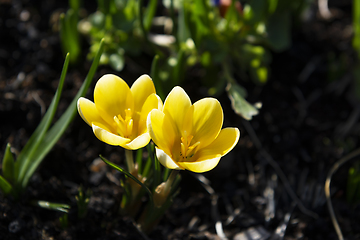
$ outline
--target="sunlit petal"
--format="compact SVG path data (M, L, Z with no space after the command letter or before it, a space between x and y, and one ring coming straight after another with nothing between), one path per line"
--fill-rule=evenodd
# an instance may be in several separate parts
M191 101L189 97L186 93L182 88L177 86L172 89L172 90L168 95L165 101L163 110L165 114L170 116L173 120L174 121L178 131L180 132L183 125L183 122L187 112L191 105Z
M176 132L174 124L169 116L165 115L162 111L155 109L153 109L149 114L147 120L147 125L149 133L152 139L157 146L169 155L171 155L171 150L173 147L176 136Z
M113 133L104 125L103 124L94 122L92 125L93 131L96 137L100 140L111 145L118 146L122 146L130 142L130 139L124 138L118 135Z
M91 101L85 98L81 97L80 97L77 102L77 105L78 111L81 117L88 125L92 126L92 122L104 122L105 125L105 122L101 117L99 113L96 108L95 104Z
M156 155L160 163L164 166L170 169L173 169L182 170L182 168L172 160L170 156L169 156L162 150L156 147Z
M182 132L181 133L183 137L186 137L193 134L192 129L193 131L193 121L194 107L195 106L191 105L186 114L184 119L182 129L181 127Z
M147 132L147 127L146 125L147 117L149 113L152 109L157 109L162 110L162 103L161 99L157 95L153 93L147 98L142 107L140 114L140 118L138 126L138 130L139 134L141 134Z
M134 150L139 149L146 146L150 141L151 139L149 134L148 133L144 133L144 134L138 136L130 142L122 146L127 149Z
M240 131L236 128L225 128L220 131L220 132L218 136L211 144L204 148L202 148L192 157L198 162L205 161L203 160L210 159L225 155L235 147L240 137Z
M193 128L192 130L194 138L192 139L193 143L200 142L202 148L210 144L216 138L220 131L223 123L223 113L222 108L218 100L214 98L204 98L194 103L193 122Z
M150 95L156 92L155 89L153 82L149 76L147 75L142 75L134 82L131 88L131 90L134 100L134 108L135 112L137 112L141 111L142 107L149 95Z
M179 166L186 169L190 171L199 173L206 172L213 169L215 167L216 167L220 160L221 156L219 156L214 158L205 160L204 161L194 162L178 162Z
M95 87L94 92L94 101L97 109L102 117L108 122L112 122L114 116L120 115L125 119L125 109L133 109L133 97L131 92L126 82L119 77L112 74L108 74L101 77L98 81Z

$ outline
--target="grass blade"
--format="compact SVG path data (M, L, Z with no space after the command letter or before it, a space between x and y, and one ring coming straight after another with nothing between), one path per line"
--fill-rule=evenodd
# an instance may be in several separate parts
M4 194L5 196L11 193L13 189L12 185L3 177L0 174L0 189Z
M94 76L96 70L99 64L100 58L103 51L104 46L104 42L102 39L100 46L87 76L85 80L77 94L65 112L49 131L41 142L41 146L37 149L35 157L31 159L31 165L27 167L26 174L22 181L21 185L24 189L26 187L30 178L33 174L41 162L47 154L52 148L66 130L68 126L75 116L77 112L77 101L79 97L84 96L91 83Z
M15 172L16 184L20 184L26 173L28 169L31 164L33 158L36 156L35 153L44 137L51 123L56 111L60 98L67 70L69 63L69 54L67 54L65 60L58 87L53 99L45 115L40 123L32 135L23 149L20 153L16 162L15 163Z
M150 0L150 1L147 6L145 13L144 20L144 27L146 31L149 31L151 26L153 17L155 16L158 0Z
M15 182L14 181L14 175L15 161L13 156L10 150L11 146L9 142L6 147L2 163L2 170L4 178L11 183Z

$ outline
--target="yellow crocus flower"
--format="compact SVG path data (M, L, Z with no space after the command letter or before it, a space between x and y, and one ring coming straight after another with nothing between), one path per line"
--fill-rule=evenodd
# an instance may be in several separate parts
M140 76L133 84L130 89L126 82L119 77L112 74L108 74L101 77L96 84L94 91L94 102L82 97L78 99L77 105L79 114L86 123L91 126L96 137L100 140L111 145L124 147L126 149L133 150L141 148L145 146L149 143L150 139L146 124L147 115L153 109L162 109L162 101L156 94L155 88L151 78L147 75Z
M237 128L226 128L222 129L223 119L223 112L219 101L214 98L204 98L192 104L190 99L184 90L180 87L175 87L169 94L166 99L164 104L163 111L156 109L152 110L148 116L147 123L150 135L156 146L156 154L161 164L168 168L182 170L186 169L195 172L205 172L214 168L220 160L220 158L232 150L239 140L240 132Z

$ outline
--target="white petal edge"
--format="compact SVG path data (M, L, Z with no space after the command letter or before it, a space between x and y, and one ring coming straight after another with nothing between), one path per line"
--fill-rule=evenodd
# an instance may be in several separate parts
M162 150L156 147L156 155L160 163L164 166L170 169L180 170L184 170L172 160L170 156L169 156Z
M123 145L124 148L131 150L136 150L146 146L150 141L151 139L149 133L145 133L137 137L127 144Z
M95 125L93 122L92 127L93 131L96 137L100 140L110 145L117 146L122 146L130 142L130 139L124 138L118 135L112 133L107 130L106 129L99 126L96 126L101 124L97 123L97 125Z
M84 115L81 110L80 103L80 102L85 100L88 101L88 99L81 97L80 97L77 102L77 107L79 114L84 121L89 125L91 125L86 119Z

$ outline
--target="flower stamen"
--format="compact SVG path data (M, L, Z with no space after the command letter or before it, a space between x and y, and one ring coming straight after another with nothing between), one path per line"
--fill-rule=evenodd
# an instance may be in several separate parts
M118 116L114 116L114 122L116 123L117 129L117 133L121 136L126 138L130 138L133 130L133 125L132 112L130 108L125 110L125 121L120 114Z
M190 145L193 138L193 136L191 135L185 137L181 137L181 141L180 146L181 144L180 152L180 156L182 159L183 160L187 160L193 156L195 154L200 143L201 142L197 142L191 145Z

